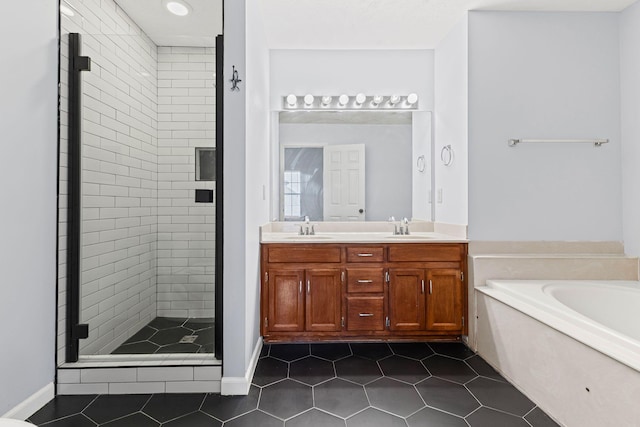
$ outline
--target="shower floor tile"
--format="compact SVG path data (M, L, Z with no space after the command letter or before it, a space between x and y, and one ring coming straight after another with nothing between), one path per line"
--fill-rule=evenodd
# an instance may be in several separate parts
M461 344L448 345L419 343L401 345L381 343L371 344L314 344L274 344L264 345L248 396L223 396L219 394L174 394L99 396L58 396L28 420L40 426L70 427L85 426L228 427L256 426L393 427L455 426L466 427L547 427L558 426L546 414L476 355ZM187 327L185 322L178 324L158 320L154 325L168 328ZM447 358L454 362L446 366L446 370L429 368L443 365L428 362ZM415 368L422 363L424 372Z
M157 317L135 334L119 347L112 352L112 354L149 354L172 353L213 353L214 329L214 318L177 318Z

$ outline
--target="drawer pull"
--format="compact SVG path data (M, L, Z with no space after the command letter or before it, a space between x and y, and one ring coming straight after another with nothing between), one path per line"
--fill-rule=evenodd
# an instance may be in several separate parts
M424 294L425 290L425 283L424 278L421 282L421 293Z
M359 283L373 283L373 280L369 279L363 280L365 279L363 279L356 281Z
M300 280L299 285L299 292L301 295L302 291L302 280Z
M432 280L429 280L429 294L432 294L433 289L432 288Z
M358 253L358 257L371 257L374 255L371 253Z
M311 287L310 282L310 280L307 280L307 294L310 294Z
M375 315L372 313L359 313L359 317L372 317Z

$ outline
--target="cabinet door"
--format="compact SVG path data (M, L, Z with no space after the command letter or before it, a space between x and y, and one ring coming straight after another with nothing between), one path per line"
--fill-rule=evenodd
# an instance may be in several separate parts
M304 270L269 269L268 274L268 284L267 288L268 292L267 300L268 310L268 317L266 323L266 329L271 332L291 332L304 330L304 295L303 290Z
M341 270L337 269L308 269L306 272L306 331L341 331Z
M464 284L461 280L461 274L459 269L434 269L427 272L428 285L427 306L427 329L435 331L461 331L463 326L462 322L463 312L463 288Z
M425 275L423 269L389 269L390 278L389 287L389 318L390 322L389 327L391 331L409 331L424 330L425 326L425 300L424 281Z

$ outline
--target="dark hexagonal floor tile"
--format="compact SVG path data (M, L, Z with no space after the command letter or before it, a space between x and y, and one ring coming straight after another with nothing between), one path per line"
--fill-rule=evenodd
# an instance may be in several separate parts
M281 380L287 378L289 367L287 363L270 357L266 357L259 360L256 367L252 383L259 386L264 386Z
M47 427L95 427L98 425L82 414L78 414L68 417L64 418L45 424L35 424L38 425L44 425Z
M84 410L84 414L100 425L136 412L140 411L150 399L151 395L101 395L96 399Z
M302 384L288 379L263 388L259 403L259 409L282 419L286 419L301 413L313 407L313 399L311 387Z
M348 417L364 409L369 406L369 402L362 386L358 385L339 379L335 379L314 387L314 395L315 407L344 418Z
M332 378L335 377L333 364L334 363L311 356L290 363L289 377L297 380L309 385L315 385Z
M89 404L95 400L97 396L93 395L89 395L69 396L59 395L49 402L29 418L30 421L37 425L61 418L67 417L74 414L78 414L84 410Z
M477 377L477 374L463 361L442 356L436 355L423 360L422 362L432 375L452 381L463 384Z
M471 427L494 427L498 426L519 427L530 427L528 423L523 418L497 411L486 407L482 407L467 417L466 419Z
M317 410L317 409L313 409L291 419L286 421L285 426L288 427L345 427L345 421L332 415Z
M395 354L419 360L423 359L434 354L433 350L425 343L421 343L390 343L389 345Z
M480 356L476 355L464 361L479 375L490 378L496 380L500 381L507 382L506 380L485 361L484 361Z
M183 325L183 327L196 331L207 328L212 328L214 325L214 318L189 318Z
M558 424L539 408L536 407L524 417L533 427L558 427Z
M335 362L335 368L337 376L363 385L382 377L382 373L376 361L365 359L356 356L352 356Z
M425 406L422 400L414 387L405 383L386 377L375 381L365 386L366 391L372 406L387 412L403 417L405 417L415 412Z
M377 360L376 361L389 356L393 354L388 344L386 343L353 343L349 345L354 355L373 360Z
M531 401L511 384L482 377L478 377L466 385L470 391L483 405L522 417L535 407L535 404Z
M462 385L454 383L438 378L432 377L416 385L416 388L427 405L459 416L464 417L471 413L481 405L478 402L468 390Z
M318 343L316 344L311 344L311 354L318 357L333 361L338 360L351 355L351 350L348 343L332 343L324 344Z
M466 359L474 355L475 353L462 343L435 342L431 343L428 344L436 354L444 355L456 358L462 360Z
M124 344L119 347L112 352L112 354L154 354L160 347L157 345L147 341L143 341L141 342L128 344Z
M412 384L417 383L429 377L430 373L428 372L420 361L400 356L394 355L378 362L385 376L393 378Z
M272 344L270 351L270 356L280 359L284 361L291 361L299 359L306 356L310 355L310 350L308 344Z
M205 398L200 410L220 420L225 421L233 418L253 410L257 409L258 401L260 393L260 389L255 386L251 386L248 395L244 396L224 396L220 394L208 394Z
M437 427L468 427L464 419L459 417L442 412L431 408L426 407L407 418L407 422L410 427L439 426ZM491 427L497 427L499 426L506 427L509 425L496 424Z
M196 353L201 347L200 345L188 343L179 343L177 344L172 344L163 346L158 349L157 353Z
M198 335L194 343L201 345L212 345L214 341L214 328L206 328L193 332L193 335Z
M157 317L156 317L155 319L150 322L147 326L149 326L159 330L164 329L172 328L180 326L185 323L186 319L182 318Z
M178 343L184 336L191 335L193 334L193 331L182 327L177 327L175 328L166 329L156 332L149 340L149 341L161 346L165 345Z
M281 427L283 426L283 421L263 412L256 410L227 422L223 425L226 427Z
M160 424L146 415L142 413L135 413L119 419L101 425L101 426L112 427L156 427L160 426Z
M261 358L269 356L271 344L263 344L260 355L259 357Z
M222 426L222 422L221 422L202 412L198 411L181 417L169 422L162 424L162 427L218 427Z
M148 326L145 326L135 334L128 339L125 343L131 343L143 341L147 340L157 332L157 330Z
M403 419L391 414L372 408L367 408L367 409L351 417L346 420L347 427L407 427L406 423Z
M198 351L198 353L214 353L214 345L212 344L208 344L210 345L203 345Z
M152 397L142 410L146 414L158 421L165 422L179 417L198 410L203 402L205 394L174 394L168 393L166 394L157 394Z

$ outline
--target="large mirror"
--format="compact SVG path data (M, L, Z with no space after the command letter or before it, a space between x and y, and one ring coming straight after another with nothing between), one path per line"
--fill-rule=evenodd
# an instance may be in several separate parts
M307 217L313 221L386 221L389 217L431 220L431 206L429 202L431 186L431 116L430 112L400 111L288 111L278 113L277 138L275 162L278 174L274 197L280 221L300 221Z

